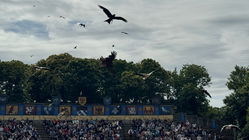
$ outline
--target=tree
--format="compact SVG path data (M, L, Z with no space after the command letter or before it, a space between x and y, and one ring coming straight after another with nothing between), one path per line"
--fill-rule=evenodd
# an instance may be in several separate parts
M87 59L75 58L69 62L66 67L66 73L64 76L63 80L65 81L64 84L65 94L63 95L65 99L70 99L68 100L75 101L79 96L83 96L87 97L87 102L90 103L101 103L102 99L101 95L102 94L97 91L98 89L101 85L101 76L100 65L99 61L97 61L93 59ZM81 90L83 93L83 95L80 95Z
M203 92L204 86L208 86L210 83L211 79L208 74L206 69L202 66L191 64L193 65L184 65L179 74L175 72L171 73L174 78L174 90L173 90L175 97L176 101L175 101L178 111L194 114L202 115L207 111L208 107L208 99L207 101L206 96Z
M225 98L224 101L225 105L231 109L231 113L230 115L234 116L234 120L232 121L238 122L241 127L244 127L246 123L246 117L247 109L249 106L249 68L243 67L235 66L235 70L231 72L230 76L228 79L227 86L229 89L234 91L234 92Z
M8 97L8 101L11 102L19 103L27 101L29 99L28 95L25 91L24 88L26 85L27 80L29 73L29 66L19 61L13 60L12 61L2 62L0 62L0 76L1 94L6 94Z
M247 109L247 114L246 119L247 123L246 124L242 130L240 137L244 140L245 138L245 140L249 139L249 106Z

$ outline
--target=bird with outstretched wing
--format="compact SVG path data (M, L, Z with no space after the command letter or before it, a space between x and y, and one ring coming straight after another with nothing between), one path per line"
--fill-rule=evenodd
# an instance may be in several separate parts
M231 124L227 125L222 126L221 130L220 131L221 134L224 130L230 129L229 130L233 129L242 130L236 125Z
M141 76L143 80L145 80L151 76L154 72L158 70L157 68L156 70L154 70L149 73L137 73L135 74Z
M125 22L129 22L124 18L119 16L115 16L117 15L111 13L108 9L100 5L98 5L103 11L103 12L107 15L108 19L104 21L107 22L110 24L112 20L113 22L114 18L116 20L121 20Z
M114 51L110 53L112 54L110 55L109 56L105 58L101 57L100 59L102 63L102 65L108 68L111 68L113 64L113 62L116 57L117 53Z

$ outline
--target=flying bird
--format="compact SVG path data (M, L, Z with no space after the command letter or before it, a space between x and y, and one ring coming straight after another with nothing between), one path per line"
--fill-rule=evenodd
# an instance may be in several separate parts
M85 28L87 26L85 24L81 23L78 25Z
M145 80L151 76L154 72L158 70L157 68L156 70L152 71L149 73L138 73L136 74L140 76L144 78L141 79Z
M100 5L98 5L103 11L103 12L107 15L108 19L104 21L107 22L110 24L112 21L112 20L116 19L117 20L121 20L125 22L126 22L128 21L124 18L119 16L115 16L117 15L111 13L109 10L104 7Z
M102 63L102 65L108 68L112 67L113 63L113 61L116 57L117 53L114 51L110 53L112 54L110 55L109 56L105 58L101 57L100 59Z
M127 35L129 34L126 32L120 32Z
M211 98L212 98L210 94L207 90L203 89L202 88L202 92Z
M30 57L33 57L35 55L30 55Z
M65 19L65 17L63 16L58 16L61 18Z
M226 128L226 130L229 129L230 130L234 128L235 129L240 130L240 128L238 126L231 124L227 125L225 125L221 128L220 133L222 133Z
M77 45L73 48L76 49L77 49L78 46Z
M114 47L114 44L111 46Z

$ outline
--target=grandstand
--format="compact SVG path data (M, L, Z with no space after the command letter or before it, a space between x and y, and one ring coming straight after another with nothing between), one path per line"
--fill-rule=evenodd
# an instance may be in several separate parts
M53 105L53 106L45 104L8 104L4 105L1 105L1 125L0 129L1 133L1 139L19 139L42 140L89 140L97 140L108 139L119 140L140 139L145 140L149 139L153 140L166 139L178 140L187 139L206 140L217 138L215 129L212 129L211 125L206 126L197 119L188 116L182 117L183 114L177 115L174 111L173 106L163 105L87 105L83 106L74 104L70 105Z

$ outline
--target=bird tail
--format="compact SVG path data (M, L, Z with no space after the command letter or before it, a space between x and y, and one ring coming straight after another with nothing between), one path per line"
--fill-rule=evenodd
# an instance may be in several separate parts
M108 19L104 21L107 22L110 24L112 20L113 19Z

